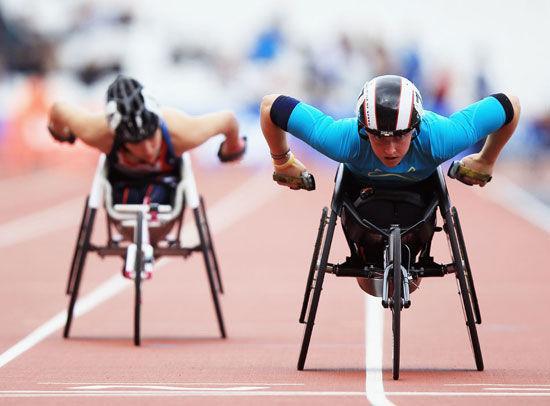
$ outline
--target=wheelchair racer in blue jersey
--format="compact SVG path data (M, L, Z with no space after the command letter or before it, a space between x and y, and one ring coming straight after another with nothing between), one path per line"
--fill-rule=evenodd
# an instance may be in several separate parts
M503 147L515 131L520 115L520 105L517 97L500 93L489 96L447 117L423 109L420 93L410 81L400 76L386 75L374 78L365 84L358 99L356 117L335 120L314 107L288 96L273 94L264 97L261 104L261 127L271 152L275 169L274 178L278 183L294 189L313 189L305 176L306 168L290 151L285 130L300 139L331 159L345 164L352 173L367 183L387 187L412 185L429 177L439 165L487 136L481 152L469 155L462 159L459 180L466 184L483 186L490 180L494 165Z
M246 138L239 136L239 127L235 115L229 111L221 111L193 117L173 108L160 108L148 94L137 80L127 76L119 75L110 85L107 91L105 114L89 112L71 104L58 102L50 108L48 129L55 139L61 142L73 142L78 139L108 155L109 167L109 178L113 191L113 202L118 203L140 204L144 202L164 204L171 204L172 196L180 173L179 168L181 154L196 147L217 134L224 134L226 139L220 146L218 157L223 162L236 161L242 157L246 148Z

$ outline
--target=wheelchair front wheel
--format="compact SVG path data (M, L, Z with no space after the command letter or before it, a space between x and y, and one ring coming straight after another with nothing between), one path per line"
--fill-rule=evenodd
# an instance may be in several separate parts
M401 292L402 288L401 257L401 235L399 227L396 227L392 229L390 237L390 247L393 277L392 313L393 352L393 380L399 380L400 358L400 324L402 304Z
M137 347L141 344L140 329L141 298L141 287L142 273L144 265L143 256L143 213L138 211L136 222L135 236L134 240L136 245L135 272L135 297L134 320L134 343Z

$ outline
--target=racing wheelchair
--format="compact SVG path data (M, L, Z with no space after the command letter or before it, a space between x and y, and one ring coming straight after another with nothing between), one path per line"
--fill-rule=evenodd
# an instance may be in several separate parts
M186 151L178 162L175 179L172 179L172 195L171 204L146 203L142 204L113 204L111 168L105 153L100 156L96 169L90 194L87 196L69 273L66 291L70 298L63 336L68 339L86 259L89 253L94 252L102 258L106 256L118 256L124 260L123 275L133 281L135 289L134 314L134 345L139 346L141 342L140 332L141 296L142 281L151 278L154 261L161 256L175 256L185 258L195 252L202 253L221 337L225 339L226 333L218 295L224 292L217 258L206 214L204 199L198 194L189 155ZM186 205L192 210L200 241L197 246L182 246L181 233ZM91 240L97 210L102 202L106 211L107 225L107 241L105 245L95 245Z
M456 279L477 370L482 371L484 366L476 325L481 323L481 316L472 274L457 210L451 204L441 166L426 180L414 186L391 190L368 185L357 178L341 163L335 177L335 186L330 209L323 209L308 276L299 320L305 327L297 368L303 371L307 355L325 275L329 273L339 277L356 277L362 289L371 295L381 297L381 304L392 311L393 354L393 380L399 379L400 357L400 334L401 312L411 305L410 293L414 291L424 277L441 277L453 273ZM338 216L341 218L345 238L352 254L342 263L327 263ZM444 230L450 247L452 262L447 264L436 263L430 253L433 234ZM442 227L438 227L436 217L437 207L443 220ZM456 162L451 169L456 170Z

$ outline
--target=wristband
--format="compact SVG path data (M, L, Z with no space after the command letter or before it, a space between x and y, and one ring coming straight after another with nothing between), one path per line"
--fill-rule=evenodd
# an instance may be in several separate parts
M278 154L274 154L270 152L271 157L274 159L281 159L285 157L286 155L290 153L290 148L288 148L284 153Z
M273 164L275 169L280 170L282 170L287 169L287 168L292 166L296 161L294 154L290 151L288 153L290 154L289 159L283 164L281 164L279 165L274 162Z

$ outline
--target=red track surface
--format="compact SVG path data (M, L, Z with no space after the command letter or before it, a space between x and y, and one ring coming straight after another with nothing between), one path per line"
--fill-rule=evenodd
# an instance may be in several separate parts
M0 368L0 404L134 404L229 403L336 404L366 403L365 366L365 300L353 279L338 279L327 275L304 373L295 369L304 328L297 322L321 208L331 201L333 170L316 168L317 192L290 192L271 184L269 171L265 171L264 187L250 188L243 200L265 193L268 200L245 215L212 210L210 216L226 294L221 299L229 339L220 340L201 257L197 255L185 261L174 259L160 268L144 286L141 348L132 345L133 290L130 286L73 322L72 339L63 340L60 329ZM478 327L486 371L476 372L454 278L426 279L412 297L412 306L402 314L401 380L391 381L391 327L387 309L383 352L384 384L387 399L395 404L548 403L550 391L550 330L547 313L550 303L546 279L550 262L549 235L483 196L490 194L492 185L478 192L449 181L452 201L459 208L484 322ZM92 168L82 174L58 170L2 181L4 197L0 202L0 233L5 233L10 222L70 201L61 212L45 213L57 222L42 225L46 231L21 235L17 243L0 245L2 283L0 289L0 354L4 352L68 306L64 290L84 198L91 182ZM235 166L212 171L196 168L197 184L211 210L234 190L257 172ZM121 260L90 258L85 269L80 298L93 291L107 279L120 273ZM336 262L347 254L339 227L331 256ZM434 248L440 259L448 258L446 241L439 235ZM104 225L100 216L95 239L101 241ZM0 234L2 241L13 237ZM60 225L48 232L50 224ZM495 391L499 397L486 397Z

